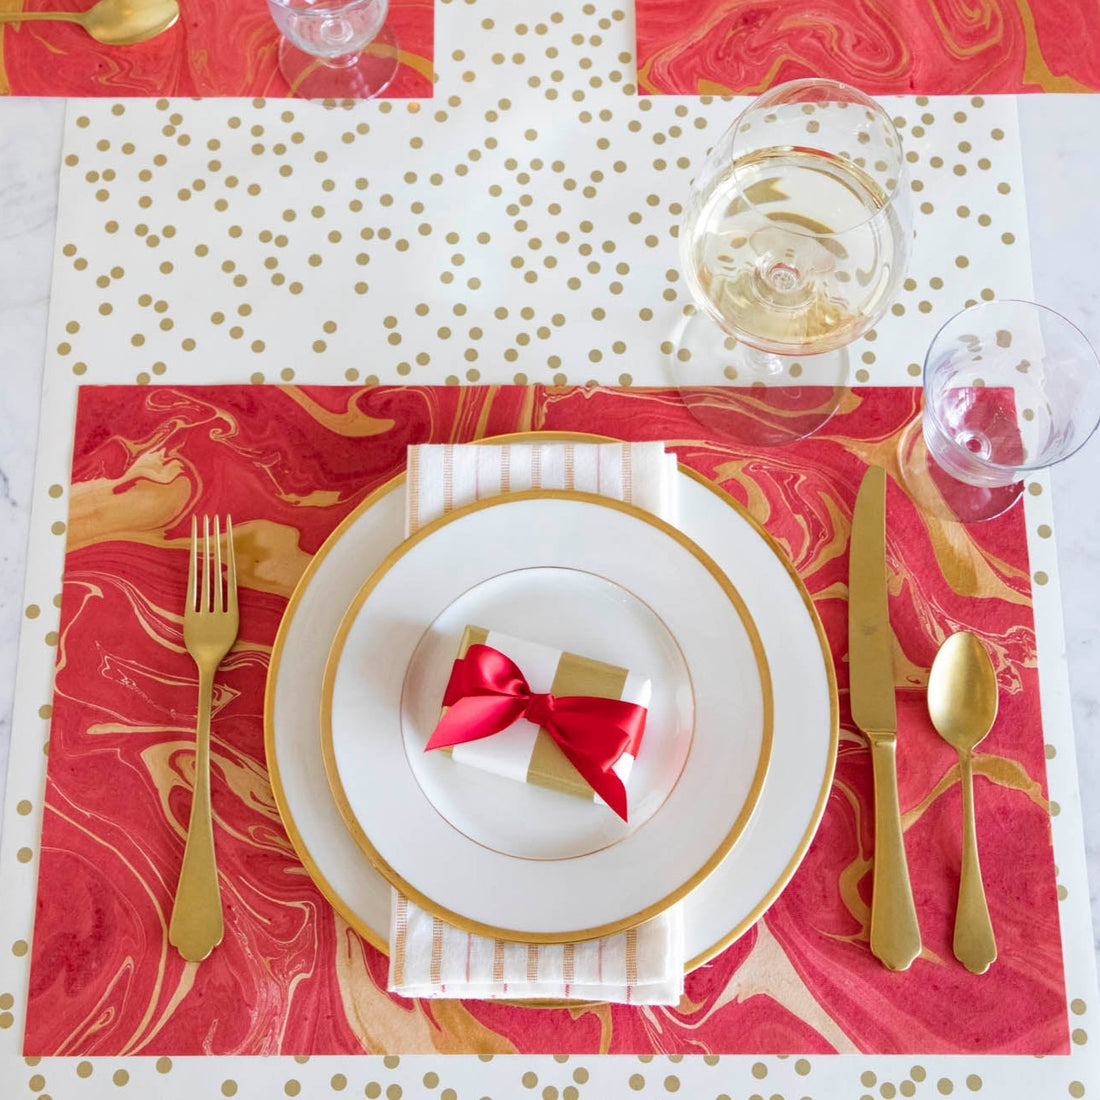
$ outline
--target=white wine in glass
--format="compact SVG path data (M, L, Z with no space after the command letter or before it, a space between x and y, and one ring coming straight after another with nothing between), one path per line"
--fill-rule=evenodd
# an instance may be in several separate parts
M676 380L683 387L723 384L790 383L791 379L827 378L832 385L846 381L847 355L835 355L873 326L892 302L904 277L911 235L906 164L899 135L886 111L859 91L834 81L807 79L778 86L751 103L710 152L694 182L680 232L681 261L689 287L702 315L685 324L677 350ZM821 355L816 373L805 360Z

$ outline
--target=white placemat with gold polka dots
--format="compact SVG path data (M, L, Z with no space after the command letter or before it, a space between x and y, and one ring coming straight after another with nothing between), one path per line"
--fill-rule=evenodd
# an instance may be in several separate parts
M510 1057L116 1058L24 1060L21 1054L52 672L66 519L69 447L78 384L114 382L538 382L668 384L667 340L687 300L674 236L692 172L740 106L717 98L638 98L634 89L632 14L606 0L577 9L493 0L465 0L436 7L437 86L432 101L326 105L284 101L73 101L68 110L26 602L0 863L0 1077L6 1095L69 1098L176 1095L199 1098L297 1096L583 1097L684 1095L694 1097L1080 1097L1100 1089L1094 1049L1096 988L1047 479L1033 479L1026 499L1072 1038L1069 1057L627 1057ZM971 300L1031 294L1016 104L1011 97L891 99L912 167L917 235L909 277L890 314L852 349L857 382L913 385L925 346L940 322Z

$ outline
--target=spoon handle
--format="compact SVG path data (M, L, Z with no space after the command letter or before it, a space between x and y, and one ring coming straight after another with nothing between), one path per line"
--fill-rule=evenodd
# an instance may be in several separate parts
M977 845L974 809L972 760L969 752L959 752L963 803L963 839L961 873L953 943L955 956L967 969L976 974L984 973L996 958L997 949L982 880Z
M29 12L21 11L15 12L0 12L0 23L10 23L41 20L50 21L65 21L83 23L84 12L39 11Z

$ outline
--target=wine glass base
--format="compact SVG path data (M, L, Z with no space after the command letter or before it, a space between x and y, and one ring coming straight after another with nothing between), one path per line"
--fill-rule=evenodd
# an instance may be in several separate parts
M849 360L846 348L805 357L789 357L763 352L735 340L706 315L691 308L682 319L673 336L667 363L685 406L696 420L726 437L761 446L779 446L802 439L818 430L830 419L840 405L849 381Z
M922 511L935 517L964 524L987 521L1005 513L1022 496L1023 482L1017 482L1006 486L984 487L961 482L943 470L929 454L925 443L921 419L917 417L903 430L898 443L898 465L902 485L910 497Z
M359 53L348 60L340 59L329 61L302 51L285 38L280 41L278 57L280 71L288 83L291 95L302 99L368 99L380 95L395 77L398 66L398 43L392 32L384 25L375 38Z

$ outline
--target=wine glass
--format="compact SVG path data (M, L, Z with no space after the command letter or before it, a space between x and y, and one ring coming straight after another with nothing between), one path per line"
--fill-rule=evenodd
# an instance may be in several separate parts
M905 429L899 444L899 466L903 485L925 511L966 522L990 519L1004 512L1022 493L1024 476L1064 460L1083 446L1100 424L1100 360L1079 328L1052 309L1025 300L997 300L971 306L947 320L928 348L923 371L923 405L921 418Z
M697 309L689 307L678 331L672 354L674 376L687 404L703 421L722 419L734 434L751 433L758 441L777 443L807 435L832 414L848 374L846 347L869 329L892 302L904 274L911 236L908 181L901 139L883 107L854 88L826 79L803 79L777 86L753 101L722 136L695 178L680 231L681 263ZM770 387L767 393L703 389L730 385Z
M268 0L269 10L282 36L279 47L279 67L290 87L291 94L303 98L370 98L381 94L396 73L398 52L395 38L385 25L389 0Z

